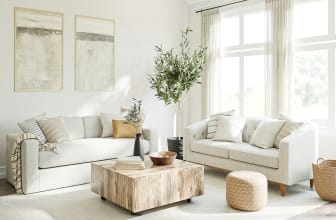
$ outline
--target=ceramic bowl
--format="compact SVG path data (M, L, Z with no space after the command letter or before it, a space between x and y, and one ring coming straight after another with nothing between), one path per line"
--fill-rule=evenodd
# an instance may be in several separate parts
M160 152L154 152L150 154L149 155L150 158L154 165L168 165L172 164L173 160L175 159L177 154L175 152L167 151L162 151Z

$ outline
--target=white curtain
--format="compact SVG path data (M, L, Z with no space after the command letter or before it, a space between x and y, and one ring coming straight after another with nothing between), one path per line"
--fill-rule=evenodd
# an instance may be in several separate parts
M214 76L218 76L220 73L220 21L219 10L219 9L202 12L201 18L202 20L202 45L207 47L207 65L206 69L203 73L202 78L202 118L207 118L212 110L214 105L213 98L216 96L212 95L217 92L214 90L215 86L213 85L214 81Z
M267 26L266 56L267 58L267 93L267 107L266 111L269 116L276 117L282 112L288 113L289 109L290 97L292 87L291 83L292 75L293 46L292 45L293 17L293 0L266 0Z

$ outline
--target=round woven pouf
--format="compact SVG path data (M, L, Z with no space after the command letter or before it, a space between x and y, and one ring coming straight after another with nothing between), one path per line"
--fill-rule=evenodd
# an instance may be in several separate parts
M228 204L233 208L246 211L256 211L262 209L267 203L267 190L268 190L266 177L262 174L257 172L251 171L233 171L227 175L226 180L226 199Z

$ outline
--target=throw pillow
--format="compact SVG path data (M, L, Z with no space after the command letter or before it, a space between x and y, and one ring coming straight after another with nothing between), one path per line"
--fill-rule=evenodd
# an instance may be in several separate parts
M264 120L259 123L250 141L250 144L253 145L263 148L272 148L274 143L275 138L284 124L286 122L282 120Z
M36 120L45 118L48 115L45 113L42 114L37 116L38 117L27 119L21 122L18 122L17 124L24 133L30 133L35 135L42 143L46 143L46 138L42 131L38 125L36 121Z
M235 110L230 110L228 111L227 111L215 114L210 116L210 119L208 123L207 138L208 139L213 139L215 136L218 124L218 120L217 117L220 116L232 116L234 114Z
M218 119L218 125L214 140L217 140L235 142L242 143L242 134L245 123L245 119L241 117L229 116L223 117L225 116L219 116Z
M115 120L123 120L126 113L121 113L117 114L111 113L101 113L101 121L103 128L102 134L101 137L111 137L113 133L112 122L113 118Z
M131 124L127 123L127 121L125 120L112 120L113 132L113 137L116 138L135 138L136 134L136 128Z
M288 136L294 131L301 127L304 123L303 122L287 121L286 121L284 126L283 126L278 134L275 139L274 143L274 147L279 148L280 141L284 138Z
M68 133L65 127L63 118L59 117L55 117L57 118L53 118L41 119L37 120L37 123L43 132L46 137L48 143L61 143L71 141L70 135Z

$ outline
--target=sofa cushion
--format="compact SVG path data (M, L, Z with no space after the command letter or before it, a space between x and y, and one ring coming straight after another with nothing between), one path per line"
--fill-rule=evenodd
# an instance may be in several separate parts
M218 116L218 125L214 140L229 141L231 142L242 143L242 133L245 123L245 118L244 118L237 116Z
M244 127L242 136L243 142L248 143L250 142L251 138L253 135L258 125L261 121L263 119L259 118L247 118L245 122L245 126Z
M283 125L284 125L285 121L281 120L271 120L267 119L260 122L255 131L250 141L250 144L256 146L263 148L272 148L276 137Z
M87 116L83 117L84 130L85 138L96 138L101 137L102 133L102 126L100 118L100 116L96 116L95 115L91 116Z
M58 117L53 118L39 119L36 121L46 138L48 143L59 143L68 142L72 140L66 128L65 127L63 118L59 117Z
M64 125L68 133L72 139L72 140L85 138L84 131L83 121L82 117L63 117L64 123Z
M195 152L206 154L219 157L228 158L229 158L230 153L230 149L235 148L235 147L243 144L238 143L229 142L221 141L217 141L209 139L202 139L200 140L194 141L191 145L191 150Z
M48 142L47 141L46 138L41 129L38 125L36 121L37 119L46 118L47 114L46 113L42 113L44 114L39 115L34 118L27 119L21 122L18 122L17 124L21 129L24 133L31 133L35 135L38 138L44 143Z
M217 131L218 118L216 117L221 116L232 116L234 114L235 110L229 110L227 111L211 115L210 118L209 122L208 120L207 138L208 139L213 139L215 137L216 129Z
M273 168L279 168L279 150L275 148L266 149L262 149L258 147L247 144L242 145L238 146L231 148L230 153L230 159L234 160L262 166Z
M101 113L101 121L103 129L101 137L112 137L113 133L112 120L123 120L125 115L128 113Z
M56 153L48 151L39 151L39 168L48 168L89 162L110 159L119 157L132 156L133 154L134 138L115 139L111 138L88 138L86 139L81 139L75 140L71 142L67 142L59 144L60 153ZM150 143L146 140L142 140L143 145L145 153L149 152Z

